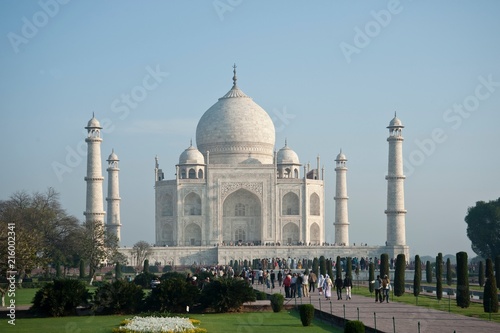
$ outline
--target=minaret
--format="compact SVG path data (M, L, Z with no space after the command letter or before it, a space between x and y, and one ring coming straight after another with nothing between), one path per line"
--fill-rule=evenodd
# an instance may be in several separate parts
M107 173L108 171L108 194L106 199L107 203L107 222L106 227L108 232L113 235L117 238L119 244L121 238L120 231L121 226L120 211L120 203L121 199L119 195L119 168L118 164L119 160L113 149L112 152L109 156L107 160L108 164Z
M86 203L86 210L84 214L86 218L86 222L92 222L104 226L104 217L105 213L103 209L103 189L102 184L104 179L102 175L101 154L100 146L102 141L100 129L102 129L99 122L93 115L93 117L85 128L88 132L86 140L88 146L87 153L87 175L84 180L87 182Z
M336 191L334 199L335 201L335 220L334 224L335 228L335 245L349 245L349 235L348 230L349 226L348 217L348 205L347 186L346 177L347 171L346 162L347 160L341 149L336 158Z
M405 228L405 217L406 211L404 205L404 181L405 177L403 173L402 145L404 140L402 136L402 128L404 128L401 121L395 115L388 126L389 132L389 136L387 140L389 144L388 173L386 177L387 181L387 208L385 212L387 216L387 246L406 245Z

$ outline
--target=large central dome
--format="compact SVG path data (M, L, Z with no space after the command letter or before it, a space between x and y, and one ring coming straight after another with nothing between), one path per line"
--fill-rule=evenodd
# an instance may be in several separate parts
M205 112L197 125L196 136L197 147L203 154L209 164L236 164L241 163L249 158L256 159L263 164L272 164L275 139L275 130L273 122L264 109L257 104L236 86L236 73L233 78L234 84L230 91ZM210 154L207 160L207 150Z

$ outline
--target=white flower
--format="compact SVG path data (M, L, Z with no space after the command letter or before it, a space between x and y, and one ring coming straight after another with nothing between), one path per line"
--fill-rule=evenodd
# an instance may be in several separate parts
M183 332L189 329L193 329L194 327L190 320L188 318L174 317L134 317L125 325L120 327L120 330L124 331L129 330L139 333L142 332L161 333L170 332Z

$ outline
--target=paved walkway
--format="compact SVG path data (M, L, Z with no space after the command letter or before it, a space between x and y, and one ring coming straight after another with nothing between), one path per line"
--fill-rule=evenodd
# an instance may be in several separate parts
M487 333L500 332L500 323L491 322L484 320L453 314L446 312L416 306L397 302L381 303L376 303L373 298L355 295L351 300L338 300L334 290L332 293L332 300L328 301L316 291L310 298L285 299L285 304L294 305L306 304L312 303L316 308L344 319L344 305L345 307L345 318L349 320L357 320L359 310L359 320L371 328L375 328L380 332L415 333L422 332L443 333L447 332L452 333ZM254 288L271 294L270 289L263 289L261 285L254 285ZM272 290L274 292L280 292L280 288ZM280 293L284 294L283 288ZM418 326L420 322L420 331Z

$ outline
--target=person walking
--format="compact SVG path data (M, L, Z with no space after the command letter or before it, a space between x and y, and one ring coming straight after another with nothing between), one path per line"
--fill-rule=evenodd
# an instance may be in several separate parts
M383 296L382 303L384 299L385 299L388 304L389 302L389 291L391 287L390 285L390 281L387 275L384 275L384 277L382 281L383 293L384 293Z
M283 279L283 283L285 291L285 297L287 298L291 298L291 278L292 278L290 274L287 274L284 280Z
M346 299L349 300L353 297L351 297L352 281L352 278L346 274L343 284L343 286L346 290Z
M275 287L275 283L276 275L274 271L275 270L271 270L270 276L271 284L271 288L274 289Z
M383 302L382 289L382 281L379 274L377 277L375 281L374 282L375 298L375 302Z
M293 273L291 279L291 283L290 287L291 291L291 298L296 298L297 286L297 274L295 273Z
M283 278L283 274L281 269L280 269L277 275L278 283L280 288L282 286Z
M315 292L315 286L317 281L317 277L315 273L314 272L310 272L309 277L309 292Z
M309 277L307 269L304 273L302 283L302 293L304 297L309 297Z
M333 285L333 283L331 279L328 274L327 274L325 278L324 279L323 288L325 296L326 299L329 300L331 299L331 289Z
M335 281L335 286L337 293L338 300L341 300L342 298L342 294L343 282L341 276L337 276L336 280Z

